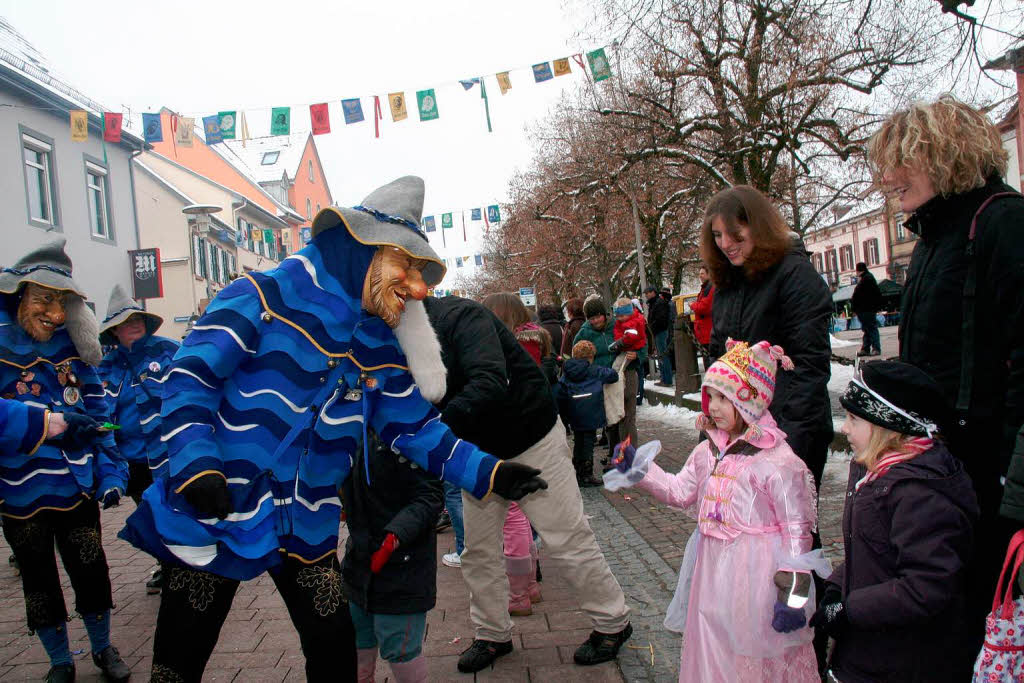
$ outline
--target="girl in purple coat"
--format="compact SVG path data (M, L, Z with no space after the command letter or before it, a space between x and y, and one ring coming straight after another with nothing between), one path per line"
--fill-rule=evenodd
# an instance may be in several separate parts
M828 580L822 601L811 622L837 641L830 660L829 680L850 683L888 681L937 683L970 680L971 653L964 653L965 565L971 554L978 506L972 484L963 467L935 436L945 414L939 386L924 371L900 361L863 362L840 400L848 412L843 428L856 455L851 465L843 522L845 560Z

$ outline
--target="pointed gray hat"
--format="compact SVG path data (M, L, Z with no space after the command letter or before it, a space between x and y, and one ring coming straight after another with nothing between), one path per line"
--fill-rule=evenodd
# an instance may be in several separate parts
M439 283L444 276L446 269L440 258L430 245L421 224L424 196L424 184L423 179L415 176L403 176L371 192L357 207L327 207L318 213L312 222L312 233L314 237L323 231L343 225L354 239L362 244L394 246L414 258L427 261L427 266L423 269L422 276L427 285L432 287Z
M153 313L146 311L127 294L120 284L115 284L112 291L108 305L107 314L101 324L99 337L102 344L107 345L116 345L119 341L114 334L114 328L125 322L133 315L141 315L145 323L147 336L153 334L162 324L164 318Z
M59 237L29 252L20 258L13 266L5 267L0 271L0 294L15 294L23 284L31 282L47 288L74 293L83 299L87 299L83 290L72 278L72 262L65 250L66 241L65 237Z

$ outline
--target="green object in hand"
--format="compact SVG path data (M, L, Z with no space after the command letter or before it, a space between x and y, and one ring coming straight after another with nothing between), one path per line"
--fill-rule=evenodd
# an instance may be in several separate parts
M113 430L120 430L122 426L108 422L105 422L100 425L100 429L108 431Z

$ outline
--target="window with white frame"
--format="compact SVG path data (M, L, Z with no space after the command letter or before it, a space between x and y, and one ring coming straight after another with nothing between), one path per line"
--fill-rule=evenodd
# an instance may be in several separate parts
M312 206L311 201L308 197L306 200L306 214L307 220L312 220Z
M840 248L840 258L841 270L845 271L852 270L854 266L853 249L851 245L845 245Z
M226 250L221 250L221 283L227 284L230 279L230 272L228 254Z
M863 248L865 261L868 266L878 265L880 261L879 256L879 247L877 238L873 238L864 241Z
M838 271L837 254L835 249L829 249L825 254L825 271L833 273L837 273Z
M87 194L91 235L107 239L112 239L112 232L110 228L108 209L108 186L107 169L97 164L87 161L86 168Z
M823 273L823 261L821 253L814 253L812 257L812 261L815 268L818 273Z
M308 178L310 182L315 182L315 180L312 160L308 160Z
M208 274L208 262L206 246L206 240L198 235L193 235L193 251L192 249L194 273L197 277L206 278Z
M209 279L215 282L219 282L221 278L220 275L219 248L214 243L210 242L208 243L209 255L209 261L210 265L209 272Z
M229 273L237 275L237 265L236 258L234 254L228 254L229 260Z
M32 222L49 226L58 225L56 210L52 145L33 136L22 133L22 144L23 165L26 182L29 216Z
M904 226L903 222L898 221L896 225L896 239L899 243L906 239L906 230Z

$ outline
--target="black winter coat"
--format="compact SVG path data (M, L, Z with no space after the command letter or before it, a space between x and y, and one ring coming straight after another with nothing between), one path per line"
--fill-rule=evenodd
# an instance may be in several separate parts
M604 404L604 385L616 382L619 374L610 368L598 366L582 359L570 359L565 362L563 376L555 390L556 402L563 420L575 431L584 431L597 430L607 425Z
M882 297L880 289L874 276L868 270L865 273L859 276L859 280L855 288L851 298L851 307L855 313L875 313L881 308L882 302Z
M431 323L441 343L443 361L448 371L446 395L438 405L444 421L456 436L501 459L514 458L539 441L555 426L558 416L550 385L542 370L503 323L482 305L470 300L450 296L441 299L427 297L424 303Z
M1024 421L1024 231L1024 198L1004 198L993 201L979 218L975 242L977 273L974 368L967 434L950 434L956 455L964 459L979 491L997 486L998 477L1006 472L1016 435ZM920 367L937 381L950 405L955 404L960 385L962 340L962 299L967 266L966 248L970 223L979 206L992 194L1013 190L996 176L979 189L947 197L937 196L917 209L905 225L921 237L913 252L902 302L902 314L899 330L901 360Z
M441 482L409 460L396 454L372 436L370 455L369 486L362 449L357 449L351 476L347 477L342 486L342 497L349 535L342 564L342 578L346 597L368 612L386 614L403 614L425 612L433 608L436 601L436 521L443 507L444 495ZM387 533L392 533L399 539L399 545L378 575L370 574L371 555L379 548Z
M647 302L648 306L648 314L647 321L652 334L658 334L669 329L670 322L669 305L667 301L660 296L656 296Z
M845 560L828 580L841 586L849 624L839 635L830 665L843 683L890 681L903 683L952 681L951 653L959 652L964 640L965 566L973 551L974 527L979 513L972 483L961 465L940 442L910 461L893 466L886 474L855 491L855 484L867 472L862 465L851 463L843 524Z
M559 355L562 346L563 336L566 322L561 312L561 310L553 306L542 306L538 312L538 322L550 335L552 342L552 354Z
M832 302L827 286L811 264L802 243L794 237L794 244L778 263L763 273L755 282L740 279L740 284L727 287L716 287L713 300L710 355L716 358L724 354L727 338L753 343L763 340L782 346L795 365L792 371L779 370L770 411L796 454L807 464L817 483L821 480L828 448L833 436L831 410L827 387L830 374L831 349L829 339Z

